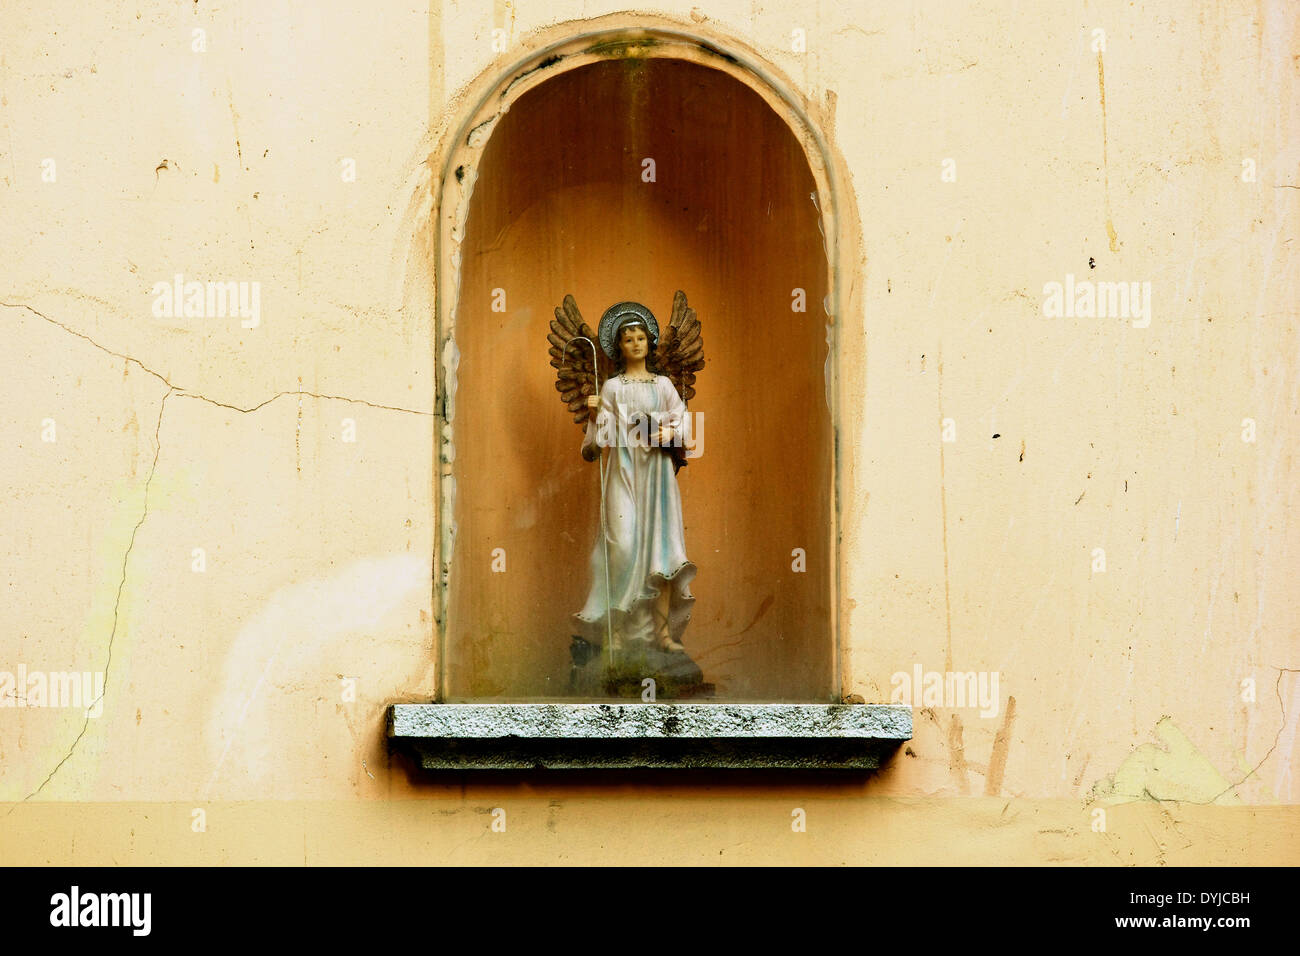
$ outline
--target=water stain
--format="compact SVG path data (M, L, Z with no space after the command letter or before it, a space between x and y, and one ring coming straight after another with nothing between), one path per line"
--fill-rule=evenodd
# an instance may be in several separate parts
M1015 698L1009 695L1002 723L995 735L986 781L985 795L992 796L1000 794L1009 750L1011 727L1015 712Z

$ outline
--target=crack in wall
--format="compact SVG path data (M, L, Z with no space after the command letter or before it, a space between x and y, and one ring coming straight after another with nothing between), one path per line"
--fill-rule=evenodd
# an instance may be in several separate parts
M99 696L89 706L82 727L66 752L42 782L9 810L8 816L21 804L38 795L53 779L72 756L89 728L89 711L102 702L106 696L113 649L119 622L120 605L127 579L129 562L138 533L148 516L149 495L161 452L161 431L167 400L173 396L195 399L212 405L246 414L254 412L287 395L308 396L324 400L337 400L380 409L433 417L433 412L388 405L357 398L316 393L300 389L279 392L261 402L247 408L214 399L203 394L183 389L158 372L134 357L108 348L87 335L45 314L25 303L13 303L0 300L0 306L25 310L70 334L84 340L100 351L135 365L167 386L161 401L154 434L155 452L149 474L146 479L142 513L134 526L123 557L121 574L113 608L113 621L106 649L103 684Z
M45 314L25 303L13 303L0 300L0 306L23 309L72 335L84 340L100 351L134 364L146 373L156 378L181 397L193 398L215 406L243 413L255 412L284 396L308 396L323 400L336 400L380 409L433 417L435 412L378 403L358 398L313 392L302 389L283 390L248 408L215 399L201 393L178 386L161 373L149 367L134 357L108 348L87 335Z
M161 451L160 433L167 400L176 390L170 387L161 400L155 431L155 452L149 475L146 480L143 507L139 520L135 523L123 558L121 575L115 598L112 626L106 650L106 657L100 694L89 706L81 729L68 750L38 787L20 801L25 802L40 793L72 756L89 727L90 720L89 711L101 704L107 692L114 643L119 623L120 604L126 581L129 561L139 530L148 516L149 495Z
M1282 720L1271 747L1256 765L1239 780L1231 785L1220 793L1210 803L1214 802L1228 793L1234 791L1257 773L1262 766L1272 755L1280 742L1281 736L1287 726L1287 716L1285 704L1281 691L1281 682L1285 673L1300 673L1300 669L1279 667L1277 680L1275 684L1275 691L1279 704Z

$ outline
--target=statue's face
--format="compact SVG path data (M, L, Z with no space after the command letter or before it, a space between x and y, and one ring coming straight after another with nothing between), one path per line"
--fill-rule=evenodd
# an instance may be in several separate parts
M625 360L636 359L643 359L647 356L649 348L649 341L645 328L640 326L631 326L622 330L619 341L620 348Z

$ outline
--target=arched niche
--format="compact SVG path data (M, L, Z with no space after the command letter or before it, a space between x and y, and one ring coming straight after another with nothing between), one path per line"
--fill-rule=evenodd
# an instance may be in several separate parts
M707 361L689 409L703 418L703 455L679 473L688 553L699 569L687 647L722 700L838 701L836 497L833 206L817 136L773 87L738 59L689 37L644 31L584 37L536 55L486 96L449 153L439 204L438 342L441 415L439 586L441 694L443 701L557 699L569 695L569 618L587 596L588 557L598 531L599 474L578 455L582 434L558 400L545 339L555 306L571 293L593 328L607 306L627 298L642 302L666 323L675 289L684 289L703 324Z

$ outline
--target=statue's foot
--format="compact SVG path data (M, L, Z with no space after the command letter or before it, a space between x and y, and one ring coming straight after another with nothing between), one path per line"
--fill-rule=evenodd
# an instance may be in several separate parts
M679 653L684 651L684 645L672 639L668 617L657 608L653 608L652 611L655 624L655 629L658 646L664 653Z

